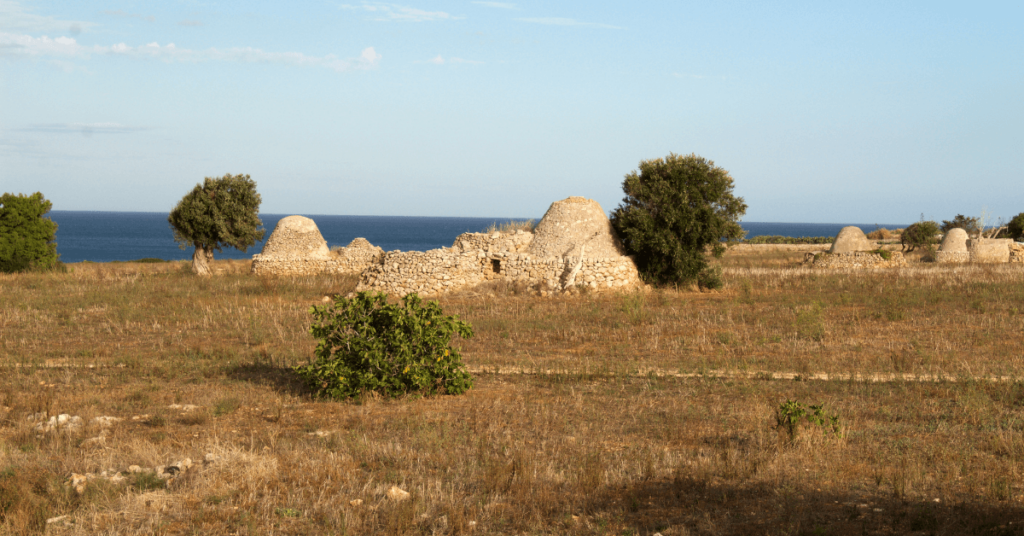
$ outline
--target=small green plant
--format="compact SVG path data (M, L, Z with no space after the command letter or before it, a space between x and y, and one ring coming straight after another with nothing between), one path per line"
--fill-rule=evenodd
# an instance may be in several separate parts
M139 492L144 492L153 490L164 489L166 486L166 482L153 472L138 472L140 473L135 473L130 482L132 487Z
M798 401L788 399L777 408L775 416L776 420L776 429L785 431L788 435L790 440L796 440L801 422L806 422L822 429L824 433L842 437L841 428L838 415L831 415L826 412L823 404L806 406Z
M285 517L300 517L302 513L297 509L293 508L279 507L275 508L275 512L278 516Z
M352 398L370 390L391 398L415 391L444 394L460 394L472 387L472 379L462 363L459 349L449 346L454 335L467 339L473 335L471 326L454 316L445 316L437 301L424 302L417 294L409 294L398 304L389 304L385 293L361 292L351 299L340 297L332 304L312 307L310 311L314 319L310 332L318 341L314 362L294 369L318 396L339 399Z
M887 250L880 248L869 252L871 253L879 255L884 261L888 261L892 259L892 253Z
M219 416L232 413L239 407L240 403L237 398L226 398L218 401L216 403L213 410L214 416Z

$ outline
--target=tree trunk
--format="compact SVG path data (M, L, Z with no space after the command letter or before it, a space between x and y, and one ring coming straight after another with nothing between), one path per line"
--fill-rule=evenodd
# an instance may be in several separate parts
M202 276L210 276L211 272L208 261L212 259L212 252L200 246L196 246L192 259L192 272L197 275Z

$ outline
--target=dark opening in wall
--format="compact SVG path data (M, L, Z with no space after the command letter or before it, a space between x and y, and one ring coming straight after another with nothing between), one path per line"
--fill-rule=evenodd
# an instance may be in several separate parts
M502 262L498 259L492 259L491 262L492 271L497 274L500 274L500 267L501 269L500 262Z

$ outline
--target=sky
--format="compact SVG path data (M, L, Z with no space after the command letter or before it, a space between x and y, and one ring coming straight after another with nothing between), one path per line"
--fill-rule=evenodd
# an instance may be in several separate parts
M893 223L948 219L958 214L1008 219L1024 210L1024 3L971 1L577 2L403 0L399 3L359 2L0 0L0 192L43 193L56 210L168 212L202 178L244 173L256 180L264 213L295 214L540 217L552 201L575 195L596 199L609 212L622 201L621 180L644 160L695 152L729 171L748 208L744 222Z

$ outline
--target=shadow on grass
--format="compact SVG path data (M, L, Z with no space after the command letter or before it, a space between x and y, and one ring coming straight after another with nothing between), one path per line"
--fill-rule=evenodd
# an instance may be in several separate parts
M280 393L307 398L312 398L312 393L305 382L289 367L266 363L256 362L252 363L233 365L225 371L227 376L231 379L248 382L270 388Z
M594 511L618 511L625 526L633 528L635 534L653 534L657 532L692 534L804 534L813 535L910 534L949 535L972 534L1001 535L1024 535L1024 506L1010 502L990 501L977 497L961 500L906 499L869 492L827 493L788 486L739 486L724 484L712 484L694 479L678 478L670 481L651 481L623 488L605 490L591 505Z

